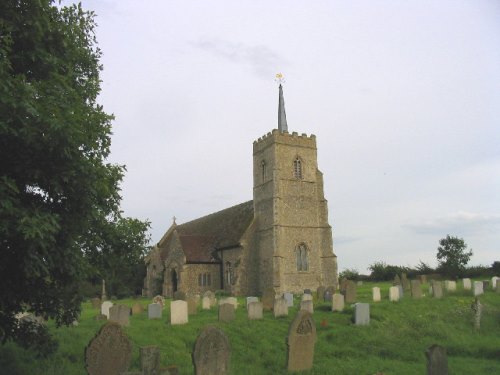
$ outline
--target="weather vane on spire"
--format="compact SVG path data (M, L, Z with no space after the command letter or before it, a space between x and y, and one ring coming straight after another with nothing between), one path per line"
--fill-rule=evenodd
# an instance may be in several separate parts
M285 81L284 77L282 73L277 73L275 77L275 81L281 86Z

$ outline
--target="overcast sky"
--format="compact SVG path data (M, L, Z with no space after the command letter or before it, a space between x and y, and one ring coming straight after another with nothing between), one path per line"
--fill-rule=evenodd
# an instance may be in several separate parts
M107 112L115 115L111 162L128 166L122 188L124 214L152 221L151 240L156 244L170 225L174 214L179 224L252 199L252 142L277 126L278 91L274 78L279 71L285 75L284 92L289 130L317 135L319 167L323 174L339 270L352 267L362 272L376 260L396 265L416 265L420 260L435 266L438 240L448 234L463 237L474 252L471 264L488 264L500 259L500 1L448 1L173 1L83 0L83 7L97 12L97 38L103 53L102 93L99 100Z

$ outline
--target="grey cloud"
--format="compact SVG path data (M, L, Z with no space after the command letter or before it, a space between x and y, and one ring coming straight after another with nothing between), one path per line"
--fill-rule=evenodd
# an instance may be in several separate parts
M335 236L334 234L334 245L339 244L346 244L356 242L362 239L364 237L358 236Z

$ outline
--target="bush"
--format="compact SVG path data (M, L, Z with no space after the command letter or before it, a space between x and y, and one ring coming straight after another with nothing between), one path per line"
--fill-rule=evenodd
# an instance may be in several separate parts
M360 275L358 271L356 269L352 268L353 269L345 269L341 272L339 274L339 278L341 279L345 278L351 280L360 280Z
M391 265L388 265L384 262L376 262L372 264L367 268L371 271L370 279L374 281L388 281L394 279L395 275L399 275L403 272L408 273L409 267L403 267Z

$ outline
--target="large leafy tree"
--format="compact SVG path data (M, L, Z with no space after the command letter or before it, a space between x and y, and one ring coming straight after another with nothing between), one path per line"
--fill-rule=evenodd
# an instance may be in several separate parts
M461 238L448 235L439 241L439 245L437 255L439 265L438 269L442 272L449 276L456 277L460 276L463 272L473 253L472 249L468 251L466 242Z
M58 324L70 324L79 314L81 298L78 289L78 282L86 276L86 259L100 252L88 246L90 237L97 232L96 225L117 221L119 217L119 183L123 177L124 167L105 163L110 150L111 118L96 101L100 88L99 74L101 53L97 46L94 31L95 24L93 12L84 12L79 5L56 7L51 0L2 0L0 4L0 336L5 340L22 338L35 330L21 329L13 315L21 311L29 311L46 318L54 318Z

